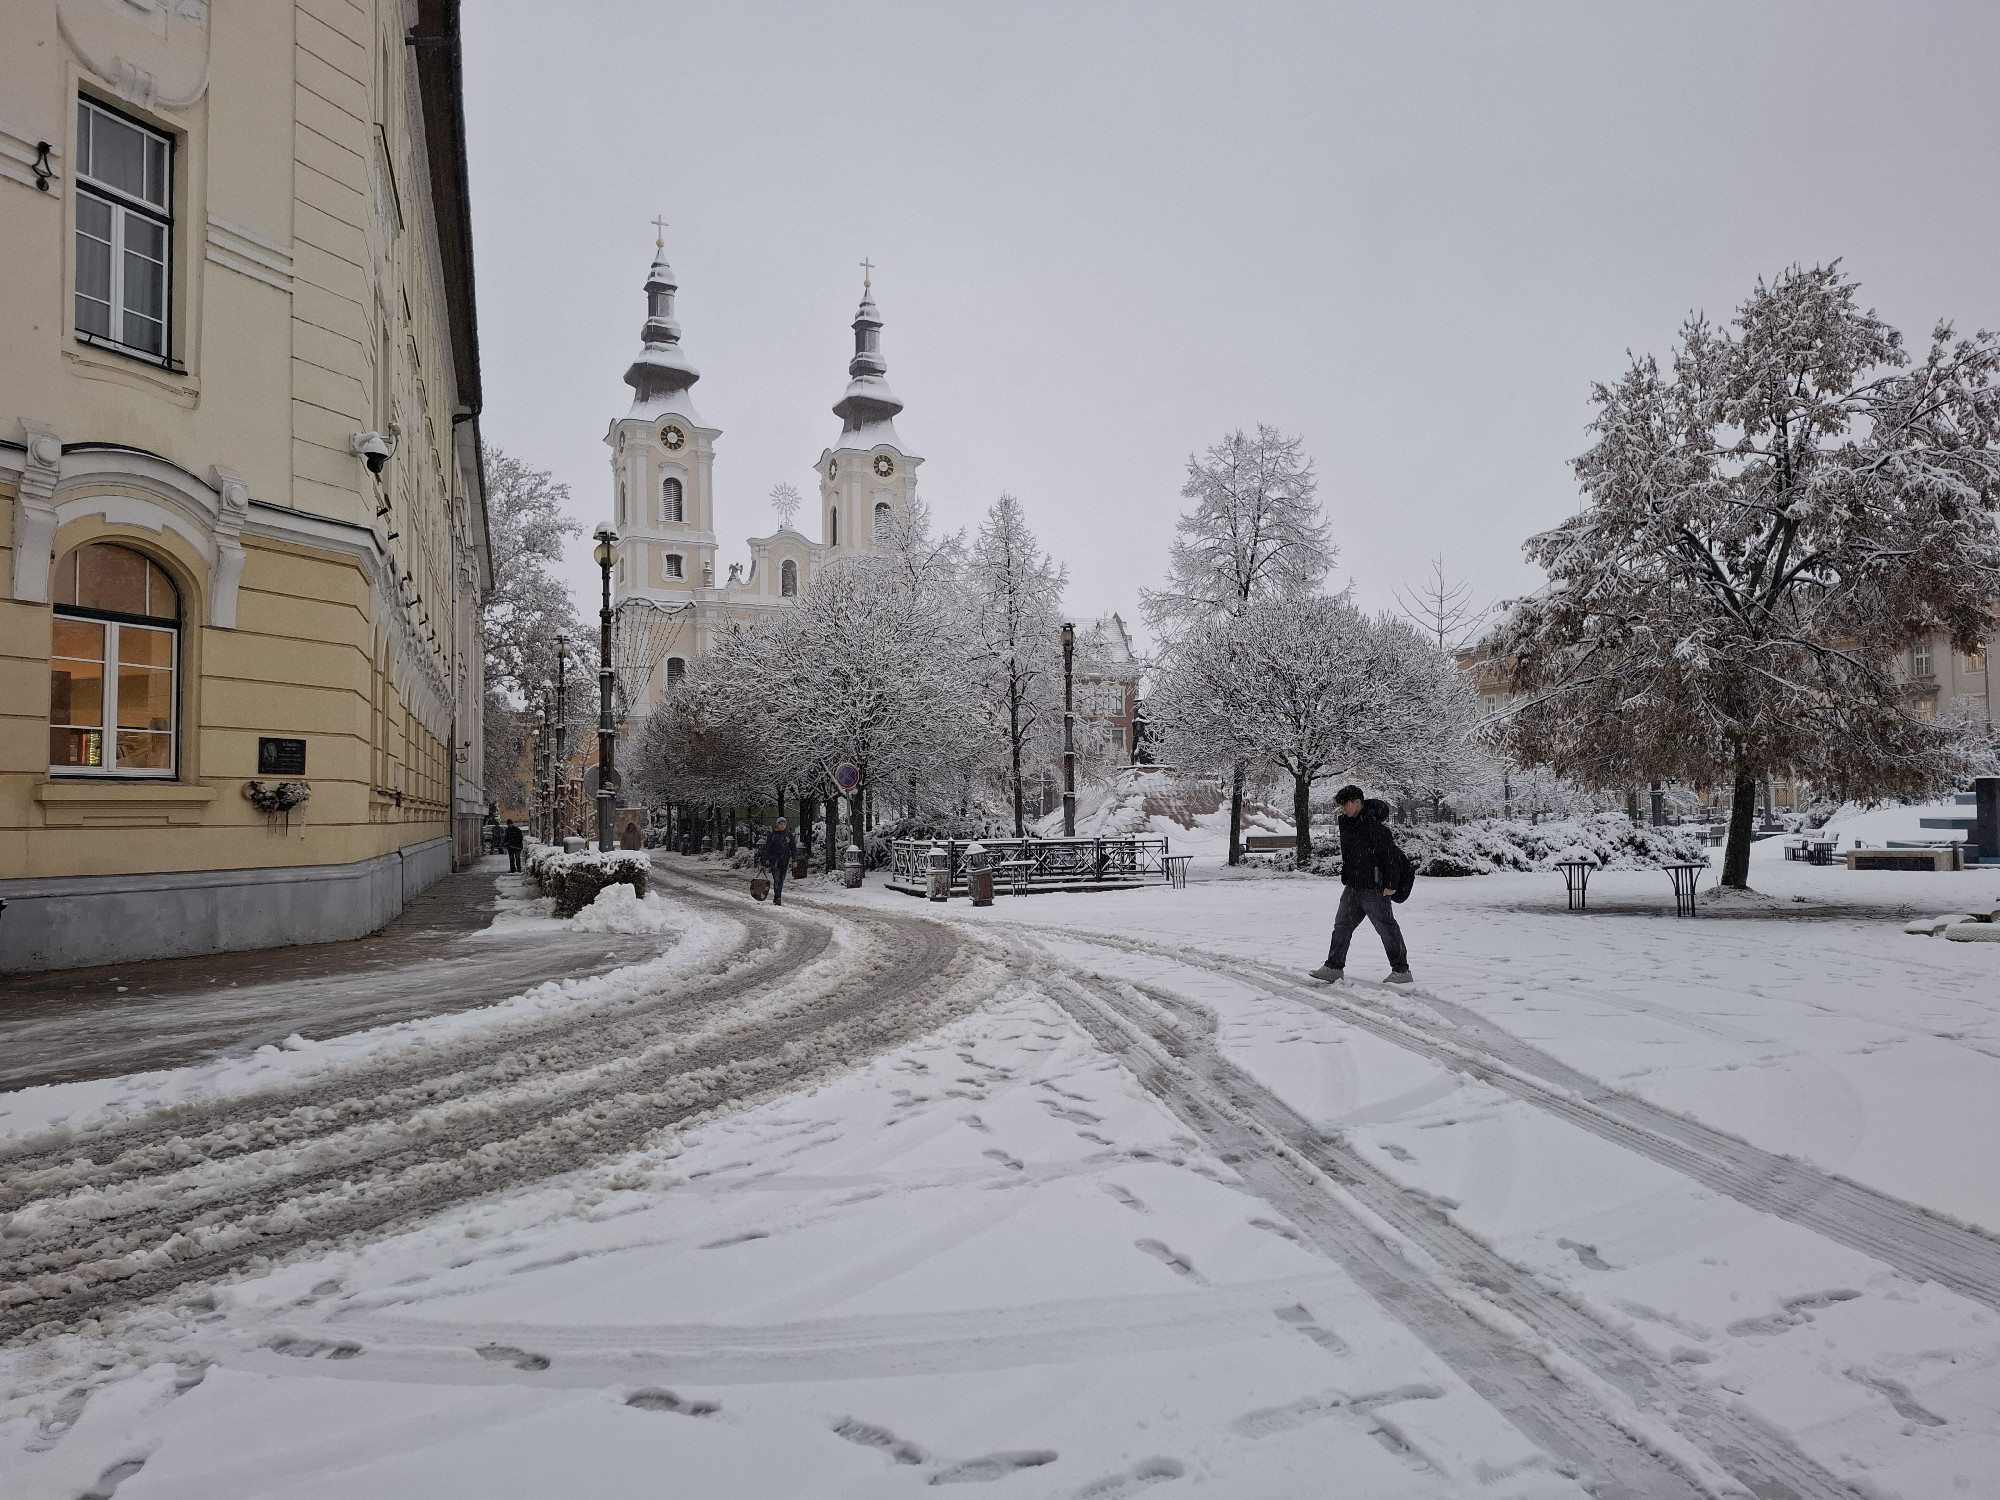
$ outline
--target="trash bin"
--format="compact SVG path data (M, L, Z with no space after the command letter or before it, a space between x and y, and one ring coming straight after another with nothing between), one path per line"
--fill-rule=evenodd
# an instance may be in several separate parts
M928 895L930 900L940 902L948 900L950 892L951 872L951 851L944 845L933 842L928 853Z
M846 849L843 864L843 884L849 888L858 888L863 884L864 864L864 854L859 846L851 844Z
M975 907L992 906L994 882L993 855L981 844L975 843L968 846L966 853L967 879L972 903Z

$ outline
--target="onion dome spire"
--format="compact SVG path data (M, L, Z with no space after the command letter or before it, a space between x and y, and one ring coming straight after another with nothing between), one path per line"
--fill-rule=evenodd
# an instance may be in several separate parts
M832 411L843 419L843 438L867 432L864 446L883 441L898 443L891 422L903 405L886 383L886 361L879 346L882 321L872 297L872 263L864 259L864 293L852 325L855 335L855 352L849 364L850 384ZM887 426L887 433L868 430Z
M659 409L684 408L693 416L686 392L700 375L680 346L681 329L674 315L674 298L679 286L663 249L664 222L657 219L656 252L645 283L649 311L641 331L643 349L623 377L635 392L635 404Z

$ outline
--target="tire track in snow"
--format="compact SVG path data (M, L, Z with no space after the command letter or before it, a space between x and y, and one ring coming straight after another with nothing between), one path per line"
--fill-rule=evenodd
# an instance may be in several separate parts
M1445 1024L1431 1023L1410 1009L1366 998L1366 990L1305 983L1270 965L1221 961L1193 951L1100 933L1076 934L1085 943L1149 954L1219 973L1275 997L1299 1002L1445 1067L1471 1076L1614 1144L1674 1170L1759 1212L1769 1213L1882 1262L1916 1280L1930 1280L2000 1312L2000 1240L1916 1205L1791 1158L1765 1151L1741 1139L1608 1086L1521 1039L1471 1010L1421 991L1419 998L1445 1018Z
M1692 1497L1739 1485L1763 1500L1853 1500L1853 1491L1782 1437L1555 1293L1374 1168L1337 1138L1327 1137L1158 1004L1132 989L1080 974L1051 974L1052 960L1039 969L1071 1016L1242 1176L1250 1190L1277 1208L1504 1416L1600 1497ZM1439 1269L1436 1276L1405 1256L1394 1237L1413 1245ZM1326 1186L1329 1180L1362 1207L1359 1214ZM1376 1216L1392 1234L1372 1226L1363 1213Z
M355 1233L378 1232L452 1205L621 1155L679 1119L787 1087L920 1034L971 1003L1005 973L953 927L912 917L846 913L867 939L867 965L822 961L828 928L807 918L769 924L783 940L706 995L710 1010L726 1012L707 1031L680 1034L676 1047L628 1062L630 1022L571 1013L567 1038L544 1038L537 1065L587 1074L586 1087L511 1094L501 1109L481 1108L488 1075L456 1068L461 1050L492 1062L485 1039L431 1049L428 1059L445 1080L479 1079L446 1101L455 1108L378 1121L357 1137L339 1108L319 1107L327 1131L292 1137L287 1162L275 1166L252 1152L227 1153L204 1193L181 1192L172 1179L187 1167L172 1155L157 1173L124 1176L107 1191L85 1181L0 1221L0 1341L34 1335ZM210 1106L209 1124L256 1134L287 1095L271 1091ZM365 1086L378 1072L367 1063L306 1086L305 1094ZM781 1004L732 1017L724 1004L770 985L789 995ZM698 904L721 907L718 897L691 887L683 894ZM392 1068L407 1083L411 1059ZM795 969L801 951L816 957Z

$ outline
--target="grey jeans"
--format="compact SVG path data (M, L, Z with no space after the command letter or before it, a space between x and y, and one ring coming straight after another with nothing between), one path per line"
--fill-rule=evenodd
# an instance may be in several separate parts
M1408 954L1391 899L1379 890L1351 887L1344 887L1333 928L1327 965L1332 968L1344 968L1352 936L1365 917L1373 926L1381 940L1392 971L1408 970Z

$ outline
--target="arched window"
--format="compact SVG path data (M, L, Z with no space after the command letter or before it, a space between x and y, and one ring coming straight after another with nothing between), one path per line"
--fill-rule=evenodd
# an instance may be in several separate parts
M53 772L160 777L175 774L180 598L167 573L140 552L108 543L90 543L67 553L56 566L52 592L54 620L51 666L50 765Z
M678 478L668 477L662 480L661 507L662 523L678 523L684 521L684 495L682 483Z
M892 522L892 512L890 504L886 502L878 502L874 508L874 539L879 543L886 543L890 538Z
M617 493L616 524L622 529L626 524L626 486L622 479L618 482Z
M666 554L662 561L663 577L670 579L681 579L683 575L683 557L678 554Z
M798 592L798 572L797 563L792 560L785 560L781 568L781 597L795 597Z
M838 514L837 510L829 512L829 544L835 546L839 545L839 533Z
M684 681L686 666L684 659L677 657L669 657L666 661L666 679L668 691L671 692L680 687Z

